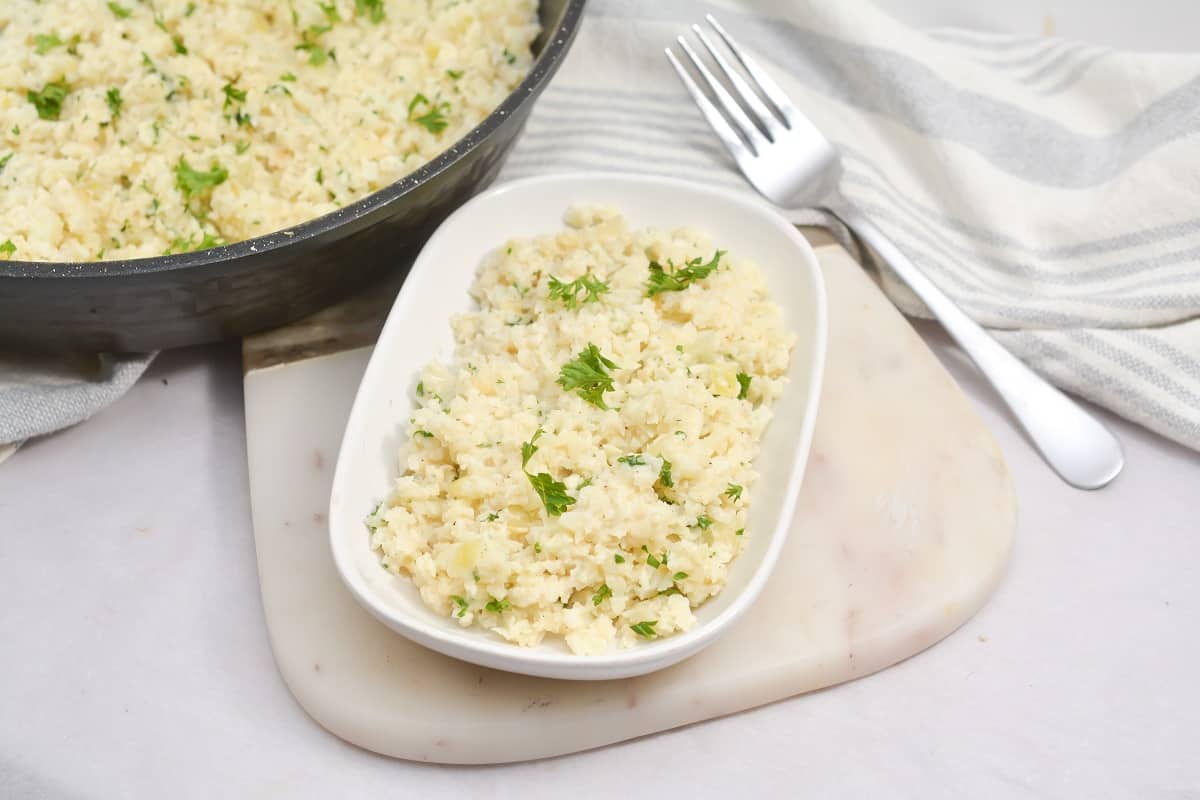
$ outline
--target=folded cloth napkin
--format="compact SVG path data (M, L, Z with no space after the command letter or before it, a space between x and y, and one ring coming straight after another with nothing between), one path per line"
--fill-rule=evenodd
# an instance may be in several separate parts
M1057 38L1012 36L947 29L917 31L861 0L769 0L711 3L688 0L593 0L573 51L537 106L502 177L513 178L569 170L612 170L680 176L752 194L690 101L663 57L662 47L710 11L766 65L795 101L840 148L845 160L844 192L975 319L992 329L1002 343L1056 383L1194 449L1200 449L1200 218L1195 206L1200 179L1200 57L1123 53ZM105 381L49 386L38 379L0 392L0 442L75 423L122 393L140 372L137 361L120 362ZM915 316L927 313L884 269L883 288L902 310ZM821 222L819 214L793 214L795 222Z

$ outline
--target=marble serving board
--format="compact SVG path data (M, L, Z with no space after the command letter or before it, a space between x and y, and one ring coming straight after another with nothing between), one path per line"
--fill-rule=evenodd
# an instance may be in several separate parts
M412 644L382 625L357 605L336 575L329 551L326 512L334 461L354 394L394 286L378 289L296 326L245 341L245 402L253 517L264 612L277 664L291 692L312 718L339 737L370 750L405 759L452 763L501 763L565 754L705 720L857 678L908 658L947 636L983 605L1003 574L1015 528L1015 500L1008 471L994 440L939 362L856 263L836 245L817 249L829 290L830 348L816 434L794 527L774 575L753 610L731 633L700 654L667 670L635 679L604 682L564 682L502 673L462 663Z

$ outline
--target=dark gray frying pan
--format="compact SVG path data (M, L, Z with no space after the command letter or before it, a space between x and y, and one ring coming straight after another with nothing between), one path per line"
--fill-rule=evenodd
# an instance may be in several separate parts
M393 184L348 206L290 229L205 251L149 258L88 264L0 261L0 343L39 348L134 352L181 346L237 336L282 325L335 302L363 286L382 271L406 263L406 254L421 243L434 225L493 180L516 139L538 95L556 71L580 26L585 0L542 0L539 10L544 32L534 44L535 64L524 80L483 122L437 158Z

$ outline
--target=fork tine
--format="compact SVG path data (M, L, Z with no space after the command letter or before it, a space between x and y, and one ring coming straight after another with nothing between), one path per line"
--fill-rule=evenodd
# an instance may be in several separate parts
M767 139L741 108L736 101L707 67L683 37L679 36L677 41L716 98L717 102L743 136L755 156L759 155L768 143Z
M764 95L768 98L788 124L789 128L806 124L807 120L792 103L783 90L755 61L744 52L712 14L707 14L706 19L737 59L741 65L756 83Z
M722 114L712 103L681 64L671 49L667 48L664 53L707 121L736 162L741 163L743 159L754 158L753 154Z
M714 45L709 37L699 25L692 25L692 29L733 87L737 95L750 109L760 125L766 132L769 139L773 142L785 133L785 129L773 113L767 107L738 71L733 68L725 57Z

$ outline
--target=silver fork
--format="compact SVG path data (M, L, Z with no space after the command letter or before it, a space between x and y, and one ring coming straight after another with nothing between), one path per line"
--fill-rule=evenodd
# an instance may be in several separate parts
M1121 445L1114 435L1083 408L1031 370L1001 346L947 297L860 211L840 193L842 167L838 151L791 102L776 82L738 45L711 14L705 17L742 69L736 69L698 24L691 28L728 83L719 80L681 35L676 41L712 94L704 92L669 47L665 54L702 113L751 184L774 204L785 209L814 208L831 213L863 240L925 304L993 386L1048 464L1068 483L1083 490L1104 487L1122 470L1124 459Z

